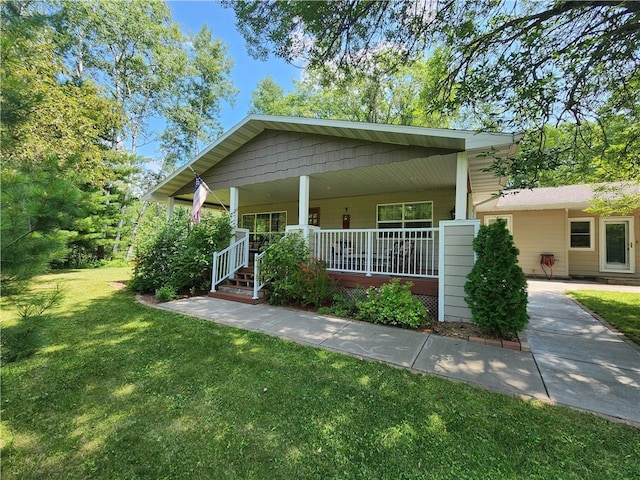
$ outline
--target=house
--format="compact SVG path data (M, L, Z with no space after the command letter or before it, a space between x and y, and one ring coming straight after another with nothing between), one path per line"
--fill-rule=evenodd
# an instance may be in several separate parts
M513 235L515 244L520 250L519 263L527 276L562 278L600 278L616 282L635 283L640 282L640 256L637 252L640 240L639 210L627 215L602 218L585 211L594 197L594 188L590 185L573 185L567 186L507 191L500 197L476 206L476 215L485 225L503 217ZM623 189L628 193L640 194L640 186L625 184L606 184L614 190Z
M188 165L177 171L146 195L146 199L168 202L170 213L175 203L192 204L196 171L211 189L208 206L228 209L237 232L236 240L227 251L214 255L212 292L240 266L249 263L249 256L288 231L299 231L308 237L313 254L327 263L327 268L343 285L352 284L370 285L397 276L410 279L416 284L414 293L434 297L439 320L462 320L471 318L464 297L463 285L474 260L472 242L480 223L474 219L474 205L488 201L500 190L499 179L484 170L493 162L486 152L501 156L513 155L517 149L518 135L288 117L250 115L218 139ZM261 285L256 283L254 297Z

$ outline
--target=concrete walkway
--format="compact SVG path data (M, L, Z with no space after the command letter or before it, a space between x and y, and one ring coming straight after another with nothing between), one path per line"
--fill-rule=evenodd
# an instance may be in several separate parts
M558 282L530 281L529 285L531 321L525 333L532 352L517 351L473 343L463 340L344 319L286 308L263 305L248 305L205 297L196 297L160 304L160 308L206 319L218 323L289 339L297 342L383 362L417 371L443 376L500 391L563 404L617 418L640 425L640 350L598 321L561 292L572 289L595 289L600 288L640 292L640 287L602 286L598 284L579 284Z
M617 286L588 283L529 281L529 311L531 318L525 332L533 357L537 364L550 399L555 402L635 422L640 424L640 349L621 334L610 329L568 297L562 292L570 290L601 290L633 292L640 295L640 287Z

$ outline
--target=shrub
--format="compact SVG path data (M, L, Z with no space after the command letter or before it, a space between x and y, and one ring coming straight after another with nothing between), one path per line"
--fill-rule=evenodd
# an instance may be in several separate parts
M383 285L379 289L371 288L367 290L367 299L357 303L358 311L355 318L375 323L400 326L413 328L417 328L425 324L427 320L427 310L424 304L411 293L412 281L401 284L399 279L395 278Z
M367 298L367 291L363 288L356 288L352 289L348 289L338 292L333 295L333 304L329 306L325 306L319 309L318 312L324 314L330 314L342 317L355 317L358 310L357 304Z
M137 251L132 279L129 285L132 290L145 293L151 293L164 286L172 283L175 270L175 263L183 241L187 234L187 224L182 222L171 222L165 226L154 236L147 241L141 244Z
M136 256L135 265L130 288L135 291L151 293L167 285L175 286L178 291L187 291L206 287L210 281L211 273L212 253L228 246L232 231L228 216L215 216L209 215L204 217L200 223L189 228L187 222L173 222L167 225L155 236L140 246Z
M315 260L311 260L308 247L304 238L299 234L289 234L267 248L261 264L260 279L267 284L266 289L269 293L269 304L282 305L319 306L323 304L331 298L335 289L333 281L327 276L325 263Z
M472 321L480 327L485 333L502 336L520 331L526 326L529 318L527 312L527 286L524 274L517 261L518 250L506 226L506 222L501 219L490 225L481 227L479 232L473 243L477 258L465 285L466 300L472 312Z
M319 260L311 259L307 263L303 263L298 266L300 273L300 284L297 290L297 295L294 295L294 300L302 306L312 306L317 307L322 305L330 300L335 291L335 283L328 275L326 271L326 263Z
M176 288L170 285L166 285L156 290L155 295L158 301L162 302L166 302L172 300L176 298L177 294Z
M186 237L182 242L175 263L173 279L169 284L177 286L179 291L186 291L194 287L198 289L206 289L210 286L211 280L212 256L213 252L222 250L228 246L232 235L232 228L228 216L220 217L208 217L203 217L201 222L193 226Z

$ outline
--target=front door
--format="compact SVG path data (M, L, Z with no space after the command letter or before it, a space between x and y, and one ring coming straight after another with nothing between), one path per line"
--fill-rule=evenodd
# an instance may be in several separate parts
M600 270L604 272L634 273L635 269L635 256L634 221L633 217L619 217L613 218L601 219L600 232Z

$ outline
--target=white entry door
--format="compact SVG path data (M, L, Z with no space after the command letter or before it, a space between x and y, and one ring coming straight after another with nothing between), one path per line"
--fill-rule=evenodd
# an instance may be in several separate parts
M601 219L600 226L600 270L604 272L634 273L635 269L635 252L634 221L633 217L617 217L613 218Z

